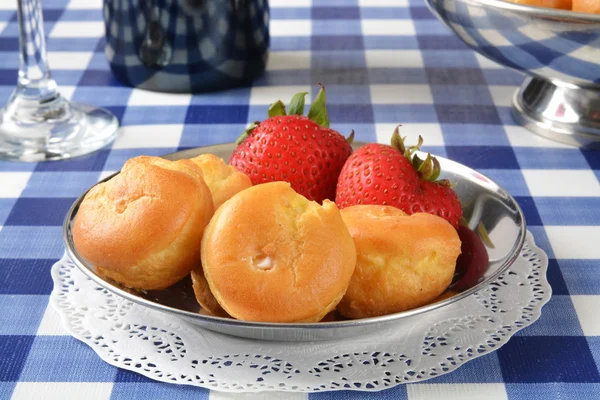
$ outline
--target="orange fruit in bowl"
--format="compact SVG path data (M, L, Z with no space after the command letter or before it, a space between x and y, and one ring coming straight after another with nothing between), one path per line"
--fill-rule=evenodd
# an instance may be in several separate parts
M596 0L572 0L572 10L577 12L596 13L600 14L600 1Z
M572 0L507 0L513 3L524 5L551 8L571 10L572 6ZM596 0L588 0L587 3L596 3Z

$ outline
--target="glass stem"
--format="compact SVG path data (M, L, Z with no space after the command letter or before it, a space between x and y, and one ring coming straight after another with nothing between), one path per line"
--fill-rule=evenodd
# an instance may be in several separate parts
M14 96L33 100L34 99L43 104L51 101L55 99L59 96L56 83L52 78L47 61L46 45L43 24L42 5L40 0L17 0L18 16L19 21L20 59L20 66L18 76L18 84Z

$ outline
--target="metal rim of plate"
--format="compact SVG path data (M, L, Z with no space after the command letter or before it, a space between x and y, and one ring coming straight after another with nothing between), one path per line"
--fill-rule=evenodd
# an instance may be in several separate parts
M182 318L208 329L236 336L255 339L293 341L322 340L360 335L366 326L377 326L384 323L398 321L449 305L461 300L484 288L509 269L518 257L525 242L527 229L523 213L517 202L507 191L485 176L459 163L437 156L443 168L452 165L471 172L476 177L481 177L501 191L500 195L512 205L517 215L516 219L520 222L518 234L511 250L500 267L478 284L456 295L444 300L406 311L377 317L351 320L311 323L274 323L245 321L200 314L171 307L145 299L120 288L98 276L94 270L94 267L78 254L73 242L71 227L83 198L97 184L108 181L120 172L112 174L86 190L72 205L66 214L63 225L63 239L67 254L76 266L86 275L98 284L116 295L143 306ZM161 157L171 160L184 159L207 153L222 153L226 151L230 155L236 144L230 143L189 149L167 154ZM267 330L267 334L251 335L251 329ZM325 332L332 329L343 330L333 336ZM355 142L352 147L357 148L367 143ZM297 335L298 330L308 331L307 335ZM269 330L275 331L270 335Z

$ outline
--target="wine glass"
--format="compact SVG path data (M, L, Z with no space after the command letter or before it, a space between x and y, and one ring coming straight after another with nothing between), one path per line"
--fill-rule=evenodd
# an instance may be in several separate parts
M64 159L87 154L106 145L115 139L119 124L115 116L105 109L71 102L61 96L56 83L52 78L47 62L46 46L44 34L41 0L17 0L19 26L20 62L17 86L4 109L0 111L0 160L39 161Z

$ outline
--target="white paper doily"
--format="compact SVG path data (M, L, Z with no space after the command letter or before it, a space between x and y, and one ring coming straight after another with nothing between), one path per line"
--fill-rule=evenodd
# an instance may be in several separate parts
M485 289L456 303L409 319L376 333L342 340L301 343L257 341L233 337L201 329L187 322L130 302L107 291L85 276L66 256L52 267L54 289L51 296L51 303L60 315L66 328L71 335L87 344L104 360L112 365L137 372L155 380L230 392L283 391L309 392L337 390L377 391L404 383L424 380L450 372L470 360L499 348L517 331L529 325L539 318L542 306L550 299L551 289L546 279L547 255L535 245L532 235L528 232L525 245L519 257L509 270Z

